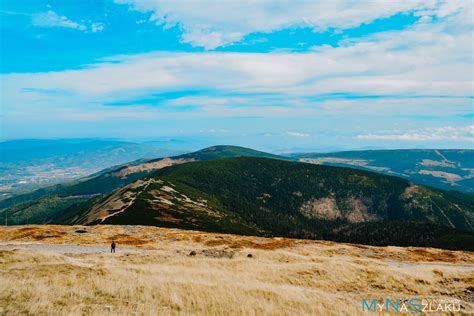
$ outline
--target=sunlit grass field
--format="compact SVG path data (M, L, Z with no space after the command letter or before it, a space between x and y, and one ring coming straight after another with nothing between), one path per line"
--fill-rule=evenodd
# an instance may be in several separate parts
M474 283L474 253L423 248L373 247L329 242L240 236L138 226L45 226L6 227L0 228L0 314L19 314L172 315L350 315L361 314L361 298L412 297L459 298L466 309L473 308L472 294ZM108 253L111 240L116 241L118 247L115 254Z

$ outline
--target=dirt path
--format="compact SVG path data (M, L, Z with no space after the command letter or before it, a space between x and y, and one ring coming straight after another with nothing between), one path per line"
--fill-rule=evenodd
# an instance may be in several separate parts
M138 197L140 195L146 190L151 183L155 183L154 179L149 179L145 185L144 186L142 190L135 194L132 199L128 202L126 206L120 210L110 214L106 216L101 219L101 223L102 223L108 218L114 216L121 213L125 211L131 206L132 206Z
M438 151L440 150L435 150L435 153L439 156L446 162L452 163L450 162L452 161L450 161L440 152Z
M0 250L8 250L21 249L32 250L45 251L57 253L110 253L110 247L103 245L83 245L61 244L62 245L54 244L31 244L15 243L13 244L0 245ZM155 250L151 250L136 248L124 248L118 247L116 250L117 253L135 253L156 252Z
M0 251L5 250L13 250L17 249L28 250L44 251L63 254L72 253L80 254L81 253L85 254L102 253L110 253L110 247L103 245L84 245L62 244L42 244L20 243L13 243L11 244L0 244ZM459 269L469 271L474 271L474 266L470 265L457 265L435 262L437 263L423 262L401 262L389 260L380 260L380 262L389 266L401 268L424 267L443 267ZM115 253L153 253L162 252L159 250L153 250L137 248L117 248Z

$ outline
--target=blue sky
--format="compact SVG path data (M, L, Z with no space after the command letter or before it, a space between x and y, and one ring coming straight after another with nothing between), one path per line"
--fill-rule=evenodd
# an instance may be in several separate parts
M303 150L365 148L461 147L473 148L473 9L471 1L288 1L236 1L90 0L84 1L2 0L0 9L1 21L1 138L113 137L134 140L169 138L199 139L201 144L229 143L271 150Z

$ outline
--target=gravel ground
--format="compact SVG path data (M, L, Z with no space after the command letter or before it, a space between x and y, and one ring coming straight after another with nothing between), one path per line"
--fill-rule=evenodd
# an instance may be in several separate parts
M431 266L435 267L440 266L451 267L453 268L466 270L470 271L474 271L474 266L462 265L456 264L436 263L429 263L425 262L421 263L399 262L389 261L385 261L386 264L390 266L404 268L408 268L418 266Z

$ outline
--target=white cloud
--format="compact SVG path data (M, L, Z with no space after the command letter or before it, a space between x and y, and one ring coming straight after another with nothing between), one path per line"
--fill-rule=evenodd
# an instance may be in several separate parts
M222 116L243 115L293 117L314 116L322 113L342 116L381 115L432 115L438 117L469 114L472 110L472 99L468 99L474 89L472 27L466 27L465 11L455 11L436 23L419 23L407 30L381 33L354 41L345 41L341 47L318 47L307 53L274 52L265 54L251 53L188 53L166 52L125 56L115 56L103 59L102 63L90 65L82 69L57 72L10 74L1 75L2 108L4 115L20 117L29 113L56 112L60 109L101 113L106 110L100 107L103 103L117 101L139 108L133 101L151 93L186 90L199 90L212 92L169 100L159 101L139 111L161 111L151 107L165 103L169 109L194 105L200 111L192 115ZM347 93L348 97L318 100L320 96ZM350 99L352 95L379 96L373 99ZM34 93L35 91L64 91L62 95Z
M82 95L116 98L145 95L150 91L163 91L189 89L206 89L244 93L275 93L283 95L288 99L336 93L345 93L359 95L458 97L471 95L474 87L472 36L472 27L466 27L463 16L466 10L452 12L444 21L435 23L419 23L407 30L381 33L354 41L348 41L337 47L323 46L306 53L192 53L177 53L167 52L129 56L117 56L104 59L102 64L89 65L86 69L58 72L27 74L12 74L5 77L13 92L22 88L61 89ZM208 102L224 105L240 100L215 97ZM199 102L201 97L190 97L179 102ZM93 28L99 31L103 26L99 23Z
M190 43L194 46L202 46L207 49L211 49L226 45L226 44L238 41L242 38L243 34L238 32L231 32L227 33L223 32L208 31L208 32L198 29L190 29L183 34L182 38L184 42Z
M201 133L228 133L229 131L230 130L224 129L212 129L204 130L202 129L198 131Z
M104 24L102 23L92 23L91 27L91 31L94 33L103 31L104 29Z
M307 133L296 132L292 132L290 131L286 133L288 136L295 137L308 137L311 135Z
M407 30L394 32L385 32L355 41L348 41L339 47L318 47L307 53L177 53L167 52L129 56L117 56L106 59L101 64L89 65L86 69L58 72L3 75L4 81L7 86L3 91L9 95L16 94L24 88L47 89L59 89L96 100L117 99L145 95L151 91L163 91L189 89L207 89L245 93L276 93L285 97L273 102L282 104L291 99L294 106L297 98L344 92L357 95L414 96L440 96L447 97L470 96L474 88L472 37L472 27L466 28L463 21L466 10L458 10L462 3L450 9L441 6L436 13L449 16L438 24L420 23ZM215 97L206 100L200 96L183 98L174 102L186 105L200 105L204 100L210 105L225 105L249 102L248 98ZM81 28L78 24L49 11L38 23L45 25ZM92 23L91 31L103 30L103 23ZM413 7L414 3L404 1L402 6ZM259 99L254 99L253 105L259 105ZM420 14L435 14L431 12L419 11ZM235 3L231 2L230 7L240 6ZM147 1L142 6L157 2ZM191 8L198 5L187 3Z
M48 12L39 13L32 15L32 21L33 25L40 27L58 27L76 29L82 31L100 32L104 30L104 23L89 23L90 25L83 23L76 22L71 20L65 16L58 15L57 13L51 10L46 11Z
M108 59L102 64L91 65L84 69L59 72L3 75L5 79L12 88L11 92L25 88L50 89L60 89L80 94L122 96L125 92L145 95L148 91L192 89L208 89L246 93L275 93L284 94L288 97L303 96L314 96L341 92L359 95L448 96L470 96L473 90L472 51L469 38L464 34L455 36L439 34L433 36L421 45L416 44L416 33L408 32L388 34L383 42L361 42L342 47L334 48L329 47L314 52L297 54L284 53L257 54L253 53L162 53L131 56L120 56ZM404 50L397 50L398 41L396 37L403 37L410 47Z
M60 27L76 29L83 31L87 29L85 25L75 22L69 19L65 16L60 16L55 12L51 10L44 13L40 13L33 15L33 23L35 26L46 27Z
M361 1L335 0L324 1L304 0L295 1L287 0L216 1L212 0L185 1L155 0L114 0L117 3L130 5L131 9L143 12L153 12L150 19L158 24L168 27L179 25L184 31L182 40L193 45L212 49L241 40L245 35L254 32L268 32L289 27L307 26L319 31L329 28L346 29L399 13L413 12L426 20L432 16L445 17L457 13L470 5L468 1L407 0L365 0Z
M358 135L353 138L363 140L385 140L408 141L451 141L474 142L474 125L469 126L459 127L453 126L449 126L433 128L426 128L409 131L388 131L376 133L371 133L363 135Z

